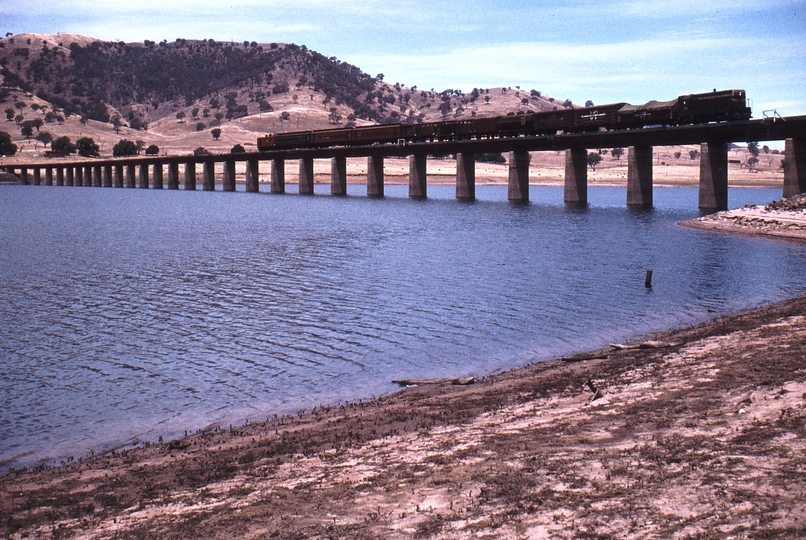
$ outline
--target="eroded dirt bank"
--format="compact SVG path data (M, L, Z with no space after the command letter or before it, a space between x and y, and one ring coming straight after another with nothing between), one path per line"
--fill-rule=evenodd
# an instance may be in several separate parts
M585 356L605 358L537 364L466 386L422 386L409 388L375 402L311 411L297 416L81 460L60 468L6 475L0 479L0 536L12 538L685 538L792 538L806 535L806 296L649 338L665 347L595 351ZM605 395L591 402L590 378Z

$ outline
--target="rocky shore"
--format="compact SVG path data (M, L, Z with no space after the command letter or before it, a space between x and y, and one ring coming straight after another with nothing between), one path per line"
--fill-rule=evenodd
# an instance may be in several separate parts
M806 534L806 297L801 297L571 358L532 365L468 385L432 384L410 387L372 402L343 404L252 424L75 460L61 467L11 473L0 478L0 538L701 538L796 538Z
M706 230L714 230L744 235L777 237L806 243L806 194L801 194L796 196L775 201L763 206L751 205L736 209L719 212L684 222L680 224L688 227Z

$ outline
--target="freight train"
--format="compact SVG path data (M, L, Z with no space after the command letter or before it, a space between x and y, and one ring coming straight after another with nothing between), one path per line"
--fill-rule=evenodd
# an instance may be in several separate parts
M586 132L619 129L635 129L650 126L682 125L724 121L749 120L752 110L747 106L745 90L714 91L709 93L685 95L666 102L651 101L642 105L633 105L623 102L596 107L574 108L544 112L511 114L504 116L411 124L388 124L357 127L269 134L258 138L257 145L259 151L294 148L315 148L335 146L355 146L392 143L404 144L422 142L490 139Z

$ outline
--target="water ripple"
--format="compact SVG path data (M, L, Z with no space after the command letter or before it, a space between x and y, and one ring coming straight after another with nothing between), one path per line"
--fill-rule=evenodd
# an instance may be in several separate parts
M656 210L636 213L624 207L624 189L591 189L591 207L580 209L563 207L561 188L532 189L532 204L515 206L505 202L505 188L479 187L475 204L456 201L450 188L433 187L428 201L407 200L405 186L390 186L387 199L273 196L240 193L232 197L186 192L0 186L0 379L3 403L0 412L0 469L142 439L167 437L190 429L387 392L391 378L479 375L587 348L803 292L806 247L715 235L675 227L673 222L696 216L696 190L656 190ZM778 198L779 192L731 190L735 205ZM656 269L653 289L642 287L645 268Z

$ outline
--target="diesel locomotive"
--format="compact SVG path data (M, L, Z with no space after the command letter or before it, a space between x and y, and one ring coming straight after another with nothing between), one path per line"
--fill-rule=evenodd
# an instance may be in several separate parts
M708 93L684 95L670 101L651 101L642 105L632 105L624 102L595 107L575 108L552 111L414 124L388 124L357 127L269 134L258 138L257 145L259 151L290 148L314 148L334 146L356 146L377 144L490 139L586 132L604 130L643 128L649 126L663 126L746 120L751 118L751 109L747 106L745 90L714 91Z

